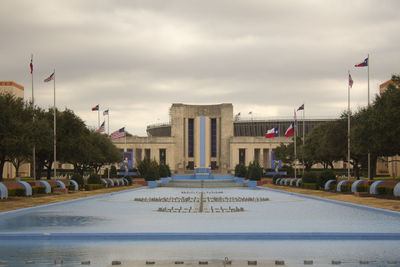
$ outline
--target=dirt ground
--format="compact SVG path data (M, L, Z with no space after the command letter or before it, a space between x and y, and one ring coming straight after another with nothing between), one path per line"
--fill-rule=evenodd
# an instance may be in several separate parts
M319 197L324 198L346 202L362 205L391 210L400 212L400 199L386 199L368 196L359 197L352 194L337 193L329 192L318 190L312 190L293 187L273 185L271 184L265 184L264 187L285 191L297 193Z
M133 186L116 187L106 188L97 190L89 191L85 191L71 192L67 194L60 194L40 195L36 195L29 197L19 197L13 196L6 199L0 199L0 212L2 212L19 209L54 203L69 200L87 197L102 194L117 192L134 188L141 187L140 185L131 185Z
M106 188L98 190L73 192L66 194L61 194L41 195L29 197L10 197L5 200L0 200L0 212L48 204L63 201L87 197L102 194L121 191L140 187L140 185L132 185L134 186ZM352 194L344 194L321 191L304 189L292 187L272 185L272 184L263 185L269 188L303 194L336 200L374 207L396 211L400 212L400 199L385 199L373 197L358 197Z

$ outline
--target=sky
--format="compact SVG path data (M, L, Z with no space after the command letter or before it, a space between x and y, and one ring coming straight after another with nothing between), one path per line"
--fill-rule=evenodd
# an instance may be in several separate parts
M380 84L390 79L391 75L400 73L400 15L400 1L394 0L308 0L304 1L234 0L142 0L37 0L1 0L0 7L0 80L13 81L25 87L25 100L32 98L31 76L29 66L32 53L34 69L33 75L35 104L46 109L53 105L53 84L42 82L56 69L56 104L58 109L71 109L91 128L98 128L98 114L90 109L99 103L101 112L109 108L111 132L123 127L133 135L146 136L146 125L169 122L169 109L172 103L199 104L233 103L234 115L240 112L242 119L256 118L290 117L301 104L305 103L305 116L311 118L335 118L347 109L348 75L349 70L355 83L351 91L351 108L355 111L367 104L368 86L368 68L354 68L370 54L370 86L371 102L378 92ZM100 114L101 123L106 117Z

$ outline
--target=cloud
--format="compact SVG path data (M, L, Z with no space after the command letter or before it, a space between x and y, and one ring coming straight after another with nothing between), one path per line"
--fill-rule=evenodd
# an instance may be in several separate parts
M111 125L116 129L125 125L131 133L143 135L147 124L168 120L168 109L172 103L210 104L232 102L235 110L251 110L261 116L291 116L292 110L302 103L306 103L308 116L338 116L347 106L347 71L351 71L355 83L352 93L352 105L356 108L365 104L366 69L355 69L353 65L362 61L367 55L371 54L371 95L377 93L378 85L399 70L400 53L397 47L400 37L396 34L400 19L397 13L400 4L397 0L380 2L371 0L345 1L264 1L258 0L216 1L172 0L167 2L151 0L133 1L77 1L50 1L4 0L0 12L0 33L2 37L2 47L0 72L3 80L13 80L25 86L25 94L29 99L30 93L29 57L34 54L35 78L35 97L39 105L46 107L52 105L52 87L41 82L55 67L57 75L57 104L59 108L70 107L91 127L97 127L97 116L89 110L97 103L112 110Z

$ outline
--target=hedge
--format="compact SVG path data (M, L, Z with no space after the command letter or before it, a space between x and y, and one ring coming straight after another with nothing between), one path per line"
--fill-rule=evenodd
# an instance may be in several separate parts
M33 196L35 194L45 194L45 187L43 186L32 186L32 192Z
M393 193L394 187L388 186L381 186L383 187L378 187L377 190L378 194L383 195L393 195Z
M86 191L90 191L104 188L104 184L87 184L84 186Z
M317 190L319 189L319 185L315 183L302 183L302 188L307 189Z
M24 188L11 188L9 189L8 190L8 196L24 196L26 195L25 190Z

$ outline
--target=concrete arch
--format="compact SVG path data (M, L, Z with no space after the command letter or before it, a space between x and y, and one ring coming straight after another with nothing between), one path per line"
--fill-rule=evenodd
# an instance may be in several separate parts
M293 186L293 183L298 179L294 178L291 178L290 181L289 185L292 186Z
M285 178L282 178L279 182L280 185L283 185L285 180Z
M380 180L378 180L371 184L369 193L374 195L378 194L377 188L378 188L380 184L384 183L384 181Z
M72 185L73 183L74 187L74 191L78 191L79 190L79 186L77 182L74 180L69 180Z
M45 192L46 194L50 194L51 192L51 186L47 181L39 180L40 184L42 184L45 188Z
M282 178L278 178L277 180L276 178L275 184L279 184L280 180L282 180Z
M129 185L129 181L125 178L122 179L125 181L125 185L129 186L127 185Z
M340 181L337 185L337 189L336 190L337 192L341 192L341 186L346 183L349 183L349 180L344 180Z
M58 188L62 188L65 189L66 188L65 184L61 181L60 180L56 180L54 181L58 184Z
M324 190L329 190L330 189L330 185L335 182L337 181L334 179L330 179L332 180L328 180L325 184L324 186Z
M297 180L296 183L296 187L299 187L300 186L300 182L302 182L302 179L301 178Z
M106 179L102 178L100 179L103 184L105 184L105 187L108 187L108 184Z
M284 184L285 186L288 185L288 181L289 182L291 178L285 178L284 180Z
M123 179L119 178L120 179L117 179L120 185L124 186L125 185L125 181L124 183Z
M400 197L400 182L395 185L397 186L395 186L393 191L394 195L394 196L399 197Z
M357 189L359 185L363 182L365 181L362 180L358 180L354 182L353 183L351 187L351 192L356 193L354 192L358 192Z
M113 178L112 180L114 181L114 185L119 186L120 184L118 180L119 179Z
M32 194L32 188L30 184L24 181L17 181L17 183L21 184L25 189L25 195L27 196L31 196Z
M8 190L6 186L2 183L0 181L0 199L7 199L8 197Z
M107 179L109 182L110 186L114 187L114 182L111 178L107 178Z

